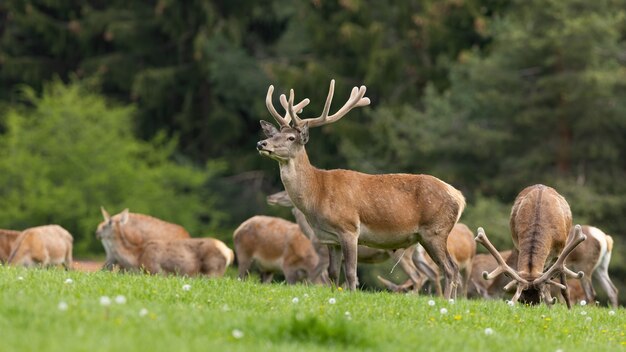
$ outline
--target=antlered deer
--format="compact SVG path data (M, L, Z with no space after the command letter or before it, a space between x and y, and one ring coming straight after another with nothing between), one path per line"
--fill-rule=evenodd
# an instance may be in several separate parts
M62 264L68 271L72 266L72 258L73 236L66 230L58 225L46 225L30 228L22 231L14 243L12 251L7 262L11 265L19 265L29 267L38 265L43 266L49 266Z
M285 276L287 282L293 284L300 280L305 279L312 282L316 280L319 274L318 267L319 258L311 242L301 231L298 225L280 218L265 216L254 216L241 224L233 233L233 241L238 263L239 278L246 278L253 263L255 263L261 274L262 283L270 282L274 272L282 272Z
M476 254L476 247L473 233L465 224L457 223L453 228L448 237L447 244L447 249L456 264L463 273L463 297L467 297L467 292L474 258ZM441 295L440 274L434 262L421 246L418 246L413 256L416 268L424 272L424 279L420 282L414 283L413 289L419 291L429 278L432 282L438 295ZM389 289L396 292L404 292L412 285L408 281L401 285L396 285L378 276L379 280Z
M270 123L261 120L262 129L268 138L257 143L258 153L278 161L283 184L295 206L305 214L307 220L322 243L329 245L330 257L329 275L334 282L338 282L342 254L345 261L346 279L349 289L356 290L357 245L361 244L370 247L386 249L406 248L420 241L445 275L445 297L455 296L459 277L458 269L446 248L447 236L465 208L465 200L460 191L433 176L425 175L399 174L370 175L348 170L320 170L310 164L305 148L309 138L309 128L336 122L354 108L368 105L370 101L365 96L366 86L354 87L348 101L335 114L328 116L334 91L334 79L330 85L329 93L322 114L316 118L302 119L296 114L310 102L307 98L294 106L294 94L292 89L288 100L282 94L280 100L287 113L281 117L272 104L273 85L269 87L265 105L281 127L280 131Z
M8 230L4 229L0 229L0 263L6 263L11 252L12 246L15 241L21 232L22 231Z
M586 238L581 232L581 228L578 224L571 233L572 217L569 205L565 199L552 188L542 185L534 185L526 188L517 196L511 212L510 225L513 243L518 252L517 270L508 265L486 236L483 229L479 227L476 241L484 245L496 259L498 263L498 267L490 273L483 272L484 279L492 279L503 273L513 279L505 288L507 290L518 286L511 302L515 302L520 298L527 303L536 304L542 300L549 305L554 304L555 300L551 295L549 285L554 285L560 288L569 308L571 308L567 286L566 276L582 278L583 272L575 273L564 266L568 255ZM555 263L544 272L544 267L553 257L557 257ZM554 276L559 276L560 284L552 280Z
M581 271L585 274L580 280L586 301L593 305L596 299L595 291L592 285L592 275L596 277L608 296L610 303L613 307L617 307L618 301L618 290L612 282L608 274L608 268L611 258L613 243L613 239L598 228L585 225L582 228L582 233L588 238L570 253L565 263L575 271Z
M174 274L192 276L202 274L211 277L219 277L223 276L228 266L232 264L234 260L234 254L232 250L226 246L223 242L213 238L195 238L191 239L161 240L153 240L146 243L143 247L143 251L139 257L139 266L143 269L152 274Z
M151 240L170 240L190 238L189 233L181 226L164 221L147 215L132 213L127 209L112 217L102 206L101 210L104 220L98 226L95 237L101 240L105 249L107 257L103 269L111 270L115 264L119 265L121 269L128 270L139 268L138 259L142 252L144 244Z
M357 259L358 263L376 264L381 263L391 258L397 263L399 263L401 267L409 277L412 283L416 284L415 287L424 281L419 271L413 262L412 257L416 247L413 245L407 249L393 251L367 247L360 244L357 248ZM310 239L320 259L316 271L321 273L321 281L326 284L330 283L328 279L329 256L328 247L322 244L311 227L308 223L304 214L294 206L286 191L282 191L266 197L269 205L278 205L291 208L294 216L303 233Z

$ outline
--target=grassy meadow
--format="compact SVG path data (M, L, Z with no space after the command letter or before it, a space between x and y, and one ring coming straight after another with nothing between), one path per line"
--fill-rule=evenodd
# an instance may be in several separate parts
M341 290L303 285L289 286L279 284L263 285L254 280L241 282L231 277L211 280L203 278L165 277L103 272L87 273L75 271L27 269L2 266L0 270L0 326L2 351L194 351L247 351L380 350L401 351L410 350L439 351L626 351L626 313L623 307L615 310L606 307L576 306L569 312L562 304L550 309L543 305L537 307L509 306L503 301L475 301L459 300L452 302L427 296L401 295L382 292L346 292Z

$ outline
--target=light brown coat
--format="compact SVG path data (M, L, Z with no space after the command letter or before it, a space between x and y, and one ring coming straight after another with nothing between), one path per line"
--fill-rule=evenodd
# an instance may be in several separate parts
M15 241L13 245L12 251L8 259L8 264L12 265L29 267L38 266L45 266L62 265L69 270L72 266L72 258L73 236L66 230L58 225L47 225L30 228L22 231Z

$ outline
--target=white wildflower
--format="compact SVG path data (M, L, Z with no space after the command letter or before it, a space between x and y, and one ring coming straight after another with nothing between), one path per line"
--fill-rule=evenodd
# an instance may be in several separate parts
M429 306L434 306L435 305L435 301L433 300L429 300L428 303Z
M587 322L587 323L592 321L592 318L590 317L586 317L585 321Z
M310 296L306 293L304 294L303 295L304 298L308 298Z
M440 311L441 314L444 315L448 313L448 310L445 308L441 308Z
M492 335L494 332L492 328L486 328L484 331L485 334L488 335Z
M18 276L17 279L18 281L22 281L25 279L21 276Z
M119 295L115 297L115 302L118 304L125 304L126 302L126 297L122 295Z
M585 311L581 311L580 314L584 316L585 315L587 315L587 312Z
M72 284L73 282L74 281L70 278L68 278L64 281L66 285L67 284Z
M331 298L328 300L329 304L334 304L336 303L336 299L335 298Z
M107 296L101 296L99 300L100 301L100 305L105 306L110 306L111 304L111 299Z
M191 285L187 284L186 284L182 286L182 289L185 291L190 291L191 287Z
M507 299L506 304L512 307L516 304L512 301L510 300L509 299L508 301Z
M588 303L584 300L581 300L579 304L582 306L584 306Z
M617 313L613 310L611 310L607 313L611 316L613 316Z
M455 300L453 299L449 299L449 304L455 304Z
M244 334L241 330L237 329L233 329L235 330L232 330L232 335L235 339L239 339L243 338Z
M68 308L68 304L66 302L62 301L58 303L58 309L61 311L66 311Z
M142 317L146 316L149 313L147 309L146 308L142 308L139 312L139 316Z
M292 303L297 304L299 302L299 298L298 297L294 297L292 300Z

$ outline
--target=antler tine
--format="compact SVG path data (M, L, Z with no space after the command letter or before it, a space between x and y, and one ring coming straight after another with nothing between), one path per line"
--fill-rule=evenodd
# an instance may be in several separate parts
M290 114L289 102L284 94L281 94L280 99L281 104L286 112L285 116L285 120L289 122L293 120L296 125L302 120L296 115L299 112L310 103L310 99L306 98L291 108L292 112ZM293 105L293 88L290 91L290 99Z
M580 243L586 239L586 236L582 234L582 230L580 225L576 225L574 233L571 234L566 243L566 245L554 264L541 276L533 281L533 285L537 286L549 282L556 272L563 272L568 276L580 279L584 276L584 272L580 271L576 273L565 267L564 263L568 256Z
M496 260L498 264L498 267L490 273L483 272L483 278L486 280L492 279L504 272L510 276L513 280L525 284L529 283L524 279L519 276L519 274L506 263L500 254L491 243L488 239L482 227L478 227L478 234L475 239L475 241L481 243L492 255Z
M282 117L276 110L273 105L272 100L273 95L274 87L273 85L270 85L266 96L266 106L270 113L275 119L279 124L281 126L289 126L289 121Z
M311 127L317 127L335 122L340 119L353 108L365 106L370 104L370 99L364 96L366 92L366 86L361 86L360 88L354 87L348 100L335 114L328 116L334 92L335 81L332 79L330 84L329 91L322 113L319 117L315 118L302 119L298 118L297 124L300 125L307 123ZM284 106L286 103L281 100Z

